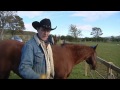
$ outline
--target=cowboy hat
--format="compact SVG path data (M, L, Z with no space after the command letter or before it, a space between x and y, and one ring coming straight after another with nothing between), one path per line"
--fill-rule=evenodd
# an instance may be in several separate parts
M51 28L51 23L50 19L44 18L46 19L42 19L40 22L36 21L32 22L32 26L37 30L41 27L45 28L46 29L53 30L57 28L57 25L55 28Z

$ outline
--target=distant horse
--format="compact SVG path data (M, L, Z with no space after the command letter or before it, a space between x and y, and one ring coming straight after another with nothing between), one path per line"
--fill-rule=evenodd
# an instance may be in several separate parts
M53 78L58 79L67 79L71 72L74 66L79 63L83 61L83 60L87 60L86 61L90 66L91 64L91 69L95 70L96 68L96 53L95 48L96 50L97 45L93 47L81 45L69 44L65 44L63 45L52 45L53 55L55 71L55 77ZM25 43L13 40L7 40L5 41L1 41L0 44L0 79L8 79L10 74L11 69L14 73L15 73L22 78L19 73L18 70L19 65L21 56L21 50L24 44Z
M49 35L47 40L44 42L49 43L52 45L57 44L58 40L59 42L59 36L58 38L55 34L55 36L51 35Z
M57 44L58 40L59 42L60 37L55 35L56 36L52 36L54 41L54 44Z

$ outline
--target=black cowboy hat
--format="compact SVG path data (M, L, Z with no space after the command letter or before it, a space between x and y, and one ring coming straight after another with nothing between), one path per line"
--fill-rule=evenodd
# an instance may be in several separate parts
M46 29L53 30L57 28L57 25L55 28L51 28L51 23L50 19L44 18L46 19L41 20L40 22L36 21L32 22L32 26L37 30L38 30L38 28L42 27Z

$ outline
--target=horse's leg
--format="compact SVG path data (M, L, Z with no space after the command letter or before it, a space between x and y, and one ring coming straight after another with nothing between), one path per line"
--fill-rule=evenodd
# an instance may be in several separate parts
M10 74L10 70L8 73L7 72L4 78L6 79L9 79Z
M6 71L8 72L0 72L0 79L9 79L10 71Z
M68 78L70 76L70 72L67 76Z
M7 60L5 59L0 59L0 79L8 79L10 74L12 64Z
M55 75L54 79L67 79L67 75Z
M68 79L65 77L56 77L53 79Z

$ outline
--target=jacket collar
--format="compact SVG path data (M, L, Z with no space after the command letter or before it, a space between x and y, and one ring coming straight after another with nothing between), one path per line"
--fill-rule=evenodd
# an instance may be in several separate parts
M37 35L36 33L34 36L34 38L38 46L42 44L41 43L45 42L41 40L40 40Z

